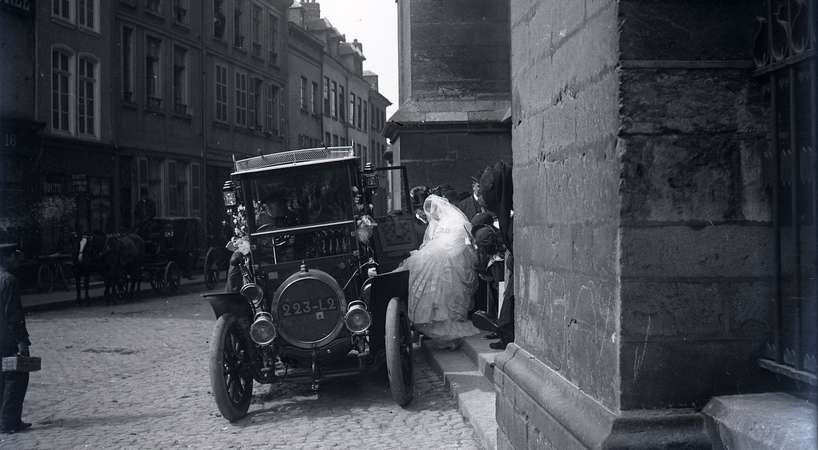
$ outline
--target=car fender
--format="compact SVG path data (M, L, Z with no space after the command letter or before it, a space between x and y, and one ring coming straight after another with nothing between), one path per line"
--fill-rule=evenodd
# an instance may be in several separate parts
M210 304L217 319L222 315L226 313L232 313L241 318L249 318L251 314L250 306L246 299L238 292L219 292L217 293L211 293L203 294L203 296Z

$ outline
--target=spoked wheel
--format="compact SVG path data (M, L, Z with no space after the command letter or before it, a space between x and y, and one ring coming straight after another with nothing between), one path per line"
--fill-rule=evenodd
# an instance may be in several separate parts
M161 293L165 286L165 279L156 267L152 267L147 271L146 275L155 294Z
M171 261L166 264L164 271L164 283L172 293L177 291L180 285L181 281L181 272L178 266L174 261Z
M220 249L213 248L211 247L206 253L204 265L204 278L207 289L214 289L219 281L219 274L218 259Z
M123 273L116 279L113 286L115 298L118 300L123 300L127 298L129 293L129 279L128 275Z
M245 334L236 316L230 313L225 313L218 319L211 342L210 355L210 372L211 386L218 408L222 415L231 422L240 419L246 415L251 401L253 386L253 369L249 351L249 339Z
M409 320L405 309L397 297L393 297L388 304L385 317L385 341L386 363L390 389L393 399L399 406L405 406L410 403L413 397L414 378L413 377L412 338Z

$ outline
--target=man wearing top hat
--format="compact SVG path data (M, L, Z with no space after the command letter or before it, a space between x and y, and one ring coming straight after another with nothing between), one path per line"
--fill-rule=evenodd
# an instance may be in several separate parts
M25 322L17 278L9 272L17 267L19 255L16 244L0 244L0 357L13 356L17 354L28 356L30 341ZM29 376L28 372L0 372L0 432L5 434L18 432L29 428L32 424L21 421L21 417L23 402L28 386Z
M480 187L479 178L481 173L476 177L471 177L472 185L472 192L470 196L460 201L457 205L458 207L470 221L479 213L485 212L485 208L480 203Z

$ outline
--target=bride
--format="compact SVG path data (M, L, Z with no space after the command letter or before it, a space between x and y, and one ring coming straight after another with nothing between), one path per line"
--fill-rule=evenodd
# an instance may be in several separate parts
M472 295L477 285L477 278L473 268L477 257L469 239L471 224L462 212L444 198L436 195L430 195L424 202L424 211L429 221L420 249L414 251L400 266L409 269L409 314L416 330L432 340L431 344L441 347L456 348L460 342L460 338L480 333L467 318L468 311L472 308Z

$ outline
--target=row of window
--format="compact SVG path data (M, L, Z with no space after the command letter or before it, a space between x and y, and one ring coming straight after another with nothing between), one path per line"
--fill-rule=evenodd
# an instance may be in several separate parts
M250 75L243 71L234 68L233 73L233 113L232 120L235 125L274 134L280 129L279 125L280 111L280 91L279 87L258 77ZM214 104L215 120L224 123L230 123L228 100L228 94L230 90L227 65L220 63L216 63L214 81Z
M156 16L163 17L169 13L165 10L166 4L170 4L170 15L176 24L188 25L190 22L190 16L189 12L190 8L189 4L189 0L173 0L170 2L164 2L161 0L142 0L145 11ZM136 8L137 0L120 0L120 2Z
M314 138L310 136L306 135L298 135L298 147L296 147L300 149L305 148L314 148L323 146L324 144L322 143L320 138Z
M51 12L52 16L61 20L66 21L92 31L99 32L99 26L100 22L99 15L99 0L52 0Z
M368 102L360 96L353 93L349 94L348 111L345 107L347 100L343 86L328 77L324 77L323 96L323 114L334 119L344 122L348 120L349 125L363 131L370 115ZM372 122L372 127L378 130L382 129L385 120L384 111L379 109L373 109L371 116ZM301 108L306 110L306 78L302 77L301 94ZM319 107L316 100L317 92L317 86L314 82L311 100L313 111L316 114Z
M339 146L347 146L347 141L345 137L336 135L337 134L332 134L326 131L325 135L325 139L323 144L326 146L338 147Z
M310 82L305 76L300 76L299 83L299 107L302 112L310 113L314 115L318 115L321 107L320 108L318 97L318 91L319 87L317 82Z
M52 48L51 61L51 125L53 130L58 132L89 137L99 137L99 98L100 74L98 58L90 54L74 53L71 49L64 47Z
M149 109L163 110L165 78L166 74L164 65L165 41L157 36L145 35L144 46L144 82L145 104ZM190 63L189 56L190 52L186 47L172 43L171 76L172 97L173 103L172 110L177 113L188 114ZM136 75L135 38L135 29L125 25L122 29L121 44L122 84L122 99L129 103L137 103L134 96Z
M233 0L229 6L226 0L213 0L213 16L212 20L213 26L212 34L215 39L221 41L227 41L229 9L232 5L232 45L238 49L251 51L254 56L265 59L264 51L267 51L266 59L272 64L276 64L278 55L278 17L270 11L265 11L261 4L244 0ZM248 30L251 43L247 42Z

